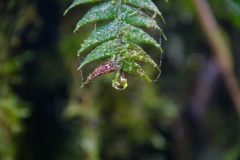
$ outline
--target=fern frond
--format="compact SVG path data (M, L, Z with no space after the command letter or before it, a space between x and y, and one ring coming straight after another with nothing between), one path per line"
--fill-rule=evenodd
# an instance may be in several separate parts
M64 13L64 15L71 9L76 6L81 4L97 2L102 2L89 10L77 24L74 32L80 29L83 25L94 22L113 19L112 21L104 25L94 29L94 30L84 42L81 46L77 53L78 57L86 48L100 45L91 51L80 65L78 69L79 70L86 64L99 59L108 58L108 59L95 69L87 78L87 79L82 86L86 85L93 79L101 75L113 72L116 72L116 76L112 82L112 86L120 91L127 87L127 80L124 76L124 72L144 77L149 83L153 82L148 76L139 64L137 64L135 60L145 62L150 64L161 72L159 67L149 55L139 46L133 43L134 42L146 43L154 46L159 49L162 54L163 52L161 47L147 32L135 26L138 26L157 29L163 36L166 41L166 37L162 30L154 19L156 14L160 16L165 24L164 18L161 13L154 3L150 0L75 0ZM154 12L153 16L151 17L142 10L140 9L145 9Z

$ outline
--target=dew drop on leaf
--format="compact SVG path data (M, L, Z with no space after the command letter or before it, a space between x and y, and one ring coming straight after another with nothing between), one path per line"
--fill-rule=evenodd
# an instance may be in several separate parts
M112 85L115 89L119 90L123 90L128 86L127 83L127 79L124 77L124 73L121 71L117 72L117 73L114 80L112 81Z

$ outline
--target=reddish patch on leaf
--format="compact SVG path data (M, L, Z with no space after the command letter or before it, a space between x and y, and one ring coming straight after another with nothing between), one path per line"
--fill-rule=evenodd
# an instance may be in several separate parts
M108 74L106 73L116 72L118 69L117 63L112 61L106 61L104 62L93 71L87 78L86 82L83 83L82 87L87 84L93 79L101 75Z

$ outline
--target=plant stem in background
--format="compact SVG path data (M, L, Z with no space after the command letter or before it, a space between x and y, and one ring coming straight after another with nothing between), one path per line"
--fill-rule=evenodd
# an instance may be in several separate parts
M239 117L240 119L240 91L237 79L234 73L233 62L231 56L231 52L227 44L227 43L222 35L218 26L216 20L208 3L206 0L193 0L199 17L200 23L202 24L203 30L204 30L210 45L212 48L219 65L221 72L227 88L231 97Z

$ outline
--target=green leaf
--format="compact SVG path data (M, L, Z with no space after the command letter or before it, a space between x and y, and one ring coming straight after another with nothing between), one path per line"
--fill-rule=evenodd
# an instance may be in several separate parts
M64 13L65 16L69 10L78 5L83 4L97 2L102 1L104 0L75 0L67 9Z
M122 64L122 68L121 68L122 70L131 74L137 75L143 77L150 83L154 82L147 76L147 75L140 65L139 65L133 60L129 59L125 59Z
M92 61L104 58L106 58L118 53L118 43L117 39L109 41L108 41L104 43L97 47L92 51L87 56L81 64L78 69L79 70L86 64Z
M125 4L122 4L122 20L128 23L140 26L143 26L149 28L154 28L160 30L162 32L160 28L157 25L155 20L151 18L143 12L140 10Z
M126 49L122 51L123 56L124 58L133 59L145 62L150 64L157 68L159 71L160 73L160 70L158 66L148 54L140 47L135 44L131 43L132 42L127 42L124 46L123 48L127 48Z
M161 13L154 3L150 0L122 0L125 2L123 3L128 3L138 7L150 10L158 14L162 19L165 24L165 21Z
M158 48L162 53L163 51L160 45L150 36L144 31L141 29L128 24L124 22L123 21L122 28L122 33L124 37L125 38L135 41L149 44L153 45Z
M91 22L95 22L100 20L104 20L113 18L117 18L117 15L116 6L110 2L106 2L104 3L103 3L90 9L84 16L77 24L76 29L73 31L75 32L82 26L86 24Z
M88 38L82 45L79 51L78 50L78 55L79 57L80 53L88 47L93 45L98 44L117 37L119 29L118 26L118 22L116 18L115 20L105 25L94 30ZM153 45L158 48L161 52L163 52L161 47L154 39L141 29L128 24L124 22L123 21L121 28L121 33L125 39L126 38L135 41L149 44Z
M79 57L80 53L88 47L90 46L104 42L110 39L116 38L118 34L118 22L115 18L115 20L105 25L94 30L88 38L88 39L84 41L84 42L81 46L80 50L78 51L78 55Z
M127 23L139 26L143 26L149 28L154 28L159 30L162 34L165 40L167 40L167 39L161 28L158 26L155 20L151 18L143 12L140 10L125 4L122 4L122 12L123 18L122 16L123 21L127 22Z

